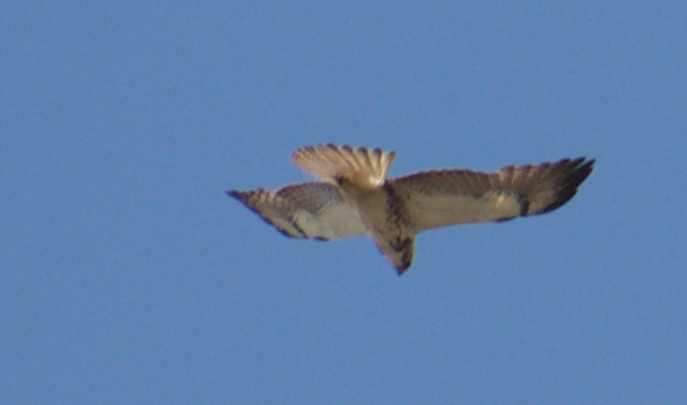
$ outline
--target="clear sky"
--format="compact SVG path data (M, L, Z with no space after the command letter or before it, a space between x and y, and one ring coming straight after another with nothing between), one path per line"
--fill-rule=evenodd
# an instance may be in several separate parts
M233 1L104 2L6 1L0 5L0 404L687 404L687 216L687 3L679 1L349 1ZM596 168L573 201L551 214L499 224L447 228L419 235L413 267L400 278L368 237L326 243L287 239L223 192L228 189L273 188L310 179L289 161L298 146L330 142L381 147L398 153L391 176L435 168L465 167L481 170L581 156L597 158Z

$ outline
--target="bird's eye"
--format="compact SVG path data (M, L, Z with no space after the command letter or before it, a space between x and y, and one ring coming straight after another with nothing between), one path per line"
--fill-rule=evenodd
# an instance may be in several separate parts
M338 175L334 177L336 182L340 187L343 184L344 180L343 176L339 175Z

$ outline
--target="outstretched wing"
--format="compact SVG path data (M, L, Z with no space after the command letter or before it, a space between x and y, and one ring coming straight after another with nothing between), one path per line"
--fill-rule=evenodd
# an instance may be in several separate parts
M563 205L575 195L578 187L592 172L594 160L580 158L573 160L565 159L555 163L543 163L539 165L507 166L494 173L485 173L466 170L451 170L423 172L391 180L396 194L404 200L410 227L417 232L428 229L459 224L509 220L516 217L546 213Z
M304 183L284 187L274 192L263 189L243 191L230 190L226 193L237 199L287 236L298 238L310 238L328 240L363 235L367 232L356 208L345 199L338 187L325 183Z

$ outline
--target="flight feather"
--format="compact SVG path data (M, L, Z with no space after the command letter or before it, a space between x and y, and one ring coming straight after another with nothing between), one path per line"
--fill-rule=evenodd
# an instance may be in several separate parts
M461 169L427 171L389 179L388 174L395 156L395 152L378 149L327 144L300 148L293 153L292 159L295 164L321 181L291 185L272 191L260 188L247 191L231 190L227 192L284 234L293 238L336 239L368 234L372 236L379 250L389 259L400 275L410 267L413 258L416 234L425 230L458 224L505 221L521 216L537 215L555 210L569 201L593 170L594 159L564 159L553 163L547 162L536 165L506 166L493 173Z

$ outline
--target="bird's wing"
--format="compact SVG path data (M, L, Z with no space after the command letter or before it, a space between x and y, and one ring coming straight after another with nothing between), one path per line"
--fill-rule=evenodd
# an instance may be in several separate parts
M357 209L346 200L338 187L325 183L302 183L281 188L275 192L259 188L254 190L246 191L230 190L226 193L240 201L285 235L296 238L310 238L328 240L363 235L367 233Z
M468 170L448 170L424 172L390 180L397 195L403 198L410 225L416 232L428 229L459 224L506 220L521 216L540 214L551 211L563 205L575 195L578 187L592 172L594 160L579 158L574 160L566 159L553 163L544 163L537 165L507 166L494 173L485 173Z

